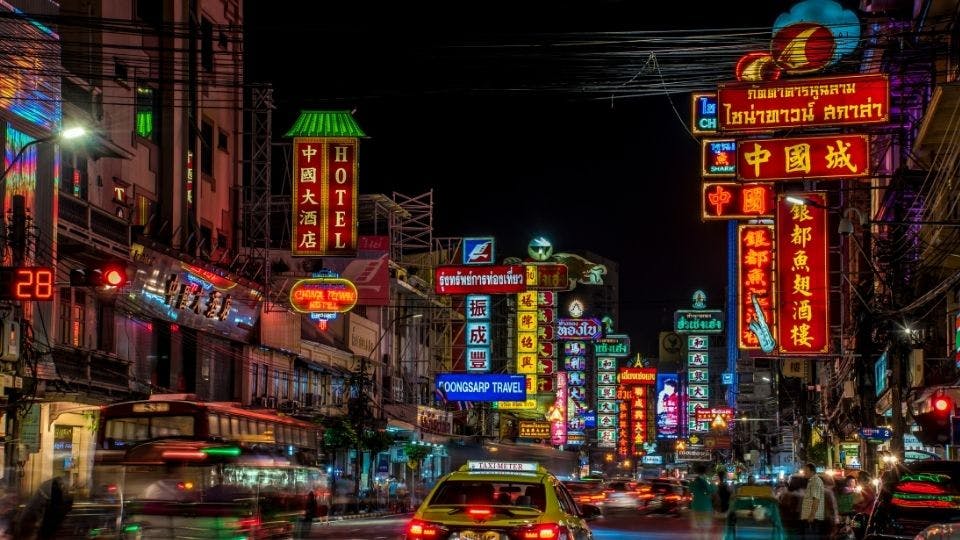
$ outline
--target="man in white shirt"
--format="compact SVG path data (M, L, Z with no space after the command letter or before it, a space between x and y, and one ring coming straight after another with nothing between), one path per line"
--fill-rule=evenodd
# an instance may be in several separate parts
M816 473L816 466L812 463L806 463L805 472L808 480L801 506L800 518L804 524L805 538L826 538L829 532L829 524L825 518L825 490L823 481Z

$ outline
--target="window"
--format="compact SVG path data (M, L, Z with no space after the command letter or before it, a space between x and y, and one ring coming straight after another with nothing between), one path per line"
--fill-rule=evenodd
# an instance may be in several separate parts
M58 335L61 343L78 348L84 346L85 326L85 306L86 296L83 291L70 288L62 288L60 294L59 331Z
M163 2L159 2L155 0L135 0L135 19L156 27L161 25L163 18Z
M260 395L265 396L267 395L268 387L268 374L269 370L267 364L263 364L261 371L261 383L259 387Z
M271 395L275 397L279 397L280 393L280 374L279 369L274 369L273 378L273 391Z
M156 115L158 110L157 104L156 93L152 88L144 85L138 84L136 88L135 131L138 136L153 142L157 142L157 119Z
M289 399L289 372L283 371L281 378L281 393L280 397L284 399Z
M113 306L105 303L101 304L98 303L96 314L97 314L97 325L96 327L97 339L96 350L112 353L116 353L115 315Z
M259 365L253 362L251 369L252 373L251 396L258 396L259 371Z
M61 148L62 181L60 183L60 190L75 197L86 200L88 195L88 181L87 160L66 148Z
M218 150L228 152L228 143L229 137L226 131L222 130L223 129L218 129L218 133L217 146Z
M210 436L216 436L220 435L219 424L219 419L218 415L214 414L208 414L208 427Z
M211 176L214 176L213 158L213 154L212 150L214 127L212 123L204 119L201 123L201 139L200 143L201 147L200 155L201 163L201 173Z

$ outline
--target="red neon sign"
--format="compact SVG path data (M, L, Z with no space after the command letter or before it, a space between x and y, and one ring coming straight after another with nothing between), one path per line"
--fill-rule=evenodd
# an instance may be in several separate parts
M820 126L839 126L884 123L889 122L889 79L884 75L855 75L804 79L795 79L758 83L725 83L718 85L718 126L720 131L728 133L766 131L774 129Z
M757 139L740 142L737 148L737 175L739 179L749 181L818 179L833 178L853 178L870 176L869 138L865 135L839 135L770 139Z
M794 204L781 197L778 202L776 239L777 267L777 279L780 299L777 314L778 347L783 354L812 354L828 352L829 346L828 296L829 291L826 195L822 192L802 194L809 204Z
M294 139L293 217L292 254L307 256L331 255L352 256L356 254L358 241L357 230L357 208L358 202L357 177L357 159L358 141L354 138L333 138L299 137Z
M774 271L774 229L772 225L740 225L738 229L738 238L739 254L737 267L738 271L738 347L747 350L760 349L760 343L756 335L750 328L750 323L757 318L756 310L753 304L753 295L756 295L765 320L773 328L773 308L775 304Z
M289 297L292 308L300 313L342 313L350 311L356 304L358 299L358 293L354 284L347 279L339 278L310 278L295 282L291 288Z
M774 200L773 184L746 184L735 182L704 182L702 184L702 218L706 220L729 219L750 219L773 218L775 205Z

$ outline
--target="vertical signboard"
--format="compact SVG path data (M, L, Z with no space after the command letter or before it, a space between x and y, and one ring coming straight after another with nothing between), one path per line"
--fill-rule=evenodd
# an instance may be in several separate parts
M355 256L357 249L357 206L359 196L357 186L357 161L358 140L353 138L295 137L293 144L294 163L293 174L293 201L292 254L300 256Z
M551 424L551 444L556 445L564 445L567 441L567 382L566 373L561 372L556 375L555 399L553 413L549 419Z
M617 384L617 359L613 357L596 357L597 370L596 390L597 404L597 429L598 447L603 448L617 448L619 436L618 431L619 423L618 419Z
M466 329L465 333L466 343L466 370L470 372L488 372L490 368L490 352L491 348L490 339L490 317L491 297L487 295L467 295L465 307L466 311Z
M738 280L738 345L740 349L757 350L762 347L758 337L750 327L751 322L759 320L754 303L754 295L761 310L763 319L768 325L773 326L773 307L775 303L774 274L774 227L770 225L761 225L739 225L738 230L739 257L737 266Z
M680 409L680 401L679 386L676 373L658 373L656 389L657 393L655 408L657 432L657 439L676 439L679 435Z
M803 198L810 204L799 204L787 201L786 197L781 196L778 201L776 245L777 260L776 265L777 279L781 293L777 317L778 344L781 354L814 354L827 352L829 348L828 294L829 290L826 197L824 192L804 193Z
M587 357L587 343L582 341L567 341L562 344L563 365L567 378L567 411L568 445L575 441L583 441L585 437L586 421L585 417L589 408L589 400L587 396L586 367Z
M537 308L537 291L526 291L517 293L517 317L516 321L517 331L517 373L531 375L535 378L537 373L538 361ZM531 393L536 393L535 384Z

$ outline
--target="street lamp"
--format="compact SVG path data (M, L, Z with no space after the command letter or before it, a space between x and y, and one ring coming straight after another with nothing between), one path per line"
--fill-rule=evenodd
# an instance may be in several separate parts
M76 126L67 128L56 134L45 137L34 139L23 145L0 176L0 181L5 180L10 171L13 169L22 158L29 147L43 143L54 141L77 139L86 135L86 129L80 126Z

